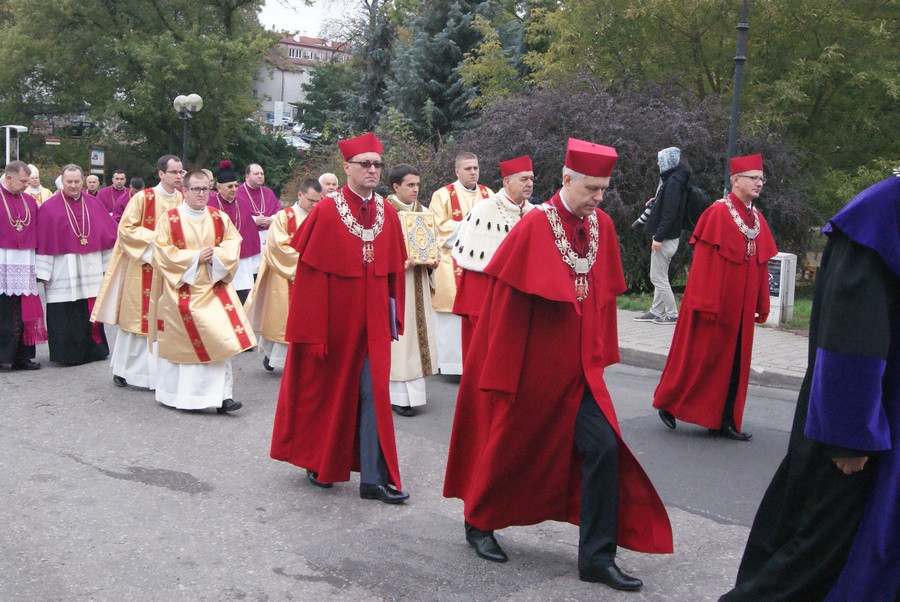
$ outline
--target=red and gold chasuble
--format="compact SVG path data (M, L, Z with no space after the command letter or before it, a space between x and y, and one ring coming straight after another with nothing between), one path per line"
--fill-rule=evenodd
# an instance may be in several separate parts
M183 283L178 292L178 308L185 328L200 362L209 362L210 358L193 318L190 307L191 297L191 285ZM221 303L228 317L234 332L242 348L247 348L253 345L244 327L235 305L232 303L225 285L219 281L212 285L214 294ZM175 247L182 250L186 249L185 235L182 228L180 215L177 208L167 212L173 243ZM206 206L213 220L215 236L215 247L220 244L224 235L224 226L219 211L212 207ZM164 330L160 323L159 329Z
M142 271L141 307L141 333L146 334L149 332L148 318L149 314L151 288L153 279L153 269L150 264L144 263L141 267ZM152 187L144 190L145 207L141 226L150 230L155 230L155 193Z

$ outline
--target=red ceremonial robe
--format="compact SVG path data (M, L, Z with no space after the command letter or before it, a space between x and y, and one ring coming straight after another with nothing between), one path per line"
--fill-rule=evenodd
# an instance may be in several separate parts
M720 429L739 331L741 336L740 371L734 407L734 423L737 430L741 431L743 410L745 405L754 330L754 314L759 314L757 321L764 322L769 312L768 260L778 252L765 218L759 212L760 231L756 239L756 255L747 259L747 239L735 223L724 201L718 201L704 211L689 242L694 246L694 255L670 351L654 399L653 407L673 414L677 419L711 429ZM746 223L750 222L746 206L732 194L730 198L736 210Z
M453 313L462 317L461 333L462 339L462 356L465 363L483 303L491 281L491 277L482 272L462 268L462 273L453 306Z
M404 265L407 255L399 218L390 203L384 202L384 227L374 242L374 260L370 263L363 262L363 242L341 222L333 197L325 197L314 208L295 234L291 244L300 254L293 286L285 337L289 345L275 416L270 457L317 472L319 480L325 482L348 481L351 470L359 471L358 395L360 374L365 355L369 356L379 439L391 482L401 489L389 393L391 328L390 323L390 297L396 299L398 333L403 331L405 284ZM358 221L362 200L345 185L342 192L352 213Z
M466 521L483 531L555 520L578 524L581 495L581 457L574 443L575 419L586 385L618 437L619 500L618 545L641 552L672 553L672 531L666 510L647 475L621 437L613 404L603 379L604 367L619 361L615 297L626 289L615 230L610 216L599 210L599 251L589 275L589 294L581 303L575 298L575 271L563 262L544 211L529 211L505 239L484 272L493 277L477 325L460 385L443 495L464 500ZM550 202L557 207L566 235L571 242L575 218L563 208L558 193Z

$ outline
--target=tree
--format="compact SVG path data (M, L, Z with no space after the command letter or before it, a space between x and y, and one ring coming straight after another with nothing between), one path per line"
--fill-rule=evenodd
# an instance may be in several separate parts
M482 35L482 39L470 52L466 53L463 64L459 70L464 83L476 89L478 95L471 99L469 104L474 109L478 109L490 101L524 89L524 83L509 53L503 48L498 30L486 19L478 14L473 22L473 28Z
M397 28L390 19L383 1L379 6L379 0L364 0L367 15L362 32L355 38L360 42L354 46L355 61L350 67L355 73L353 84L347 97L347 118L354 131L368 131L374 128L381 115L388 79L391 73L393 46Z
M471 116L470 101L475 95L475 89L463 81L458 69L465 55L478 42L479 34L471 25L476 14L490 15L491 1L455 0L451 2L427 0L410 20L409 33L411 39L399 47L395 55L393 79L388 87L388 97L409 121L416 135L423 139L436 139L462 123Z
M177 93L199 93L204 99L204 109L192 119L189 156L198 165L225 152L227 142L256 108L256 101L248 94L254 73L278 38L276 34L265 32L255 18L262 0L140 0L81 0L77 2L44 2L40 0L8 0L12 27L0 40L4 56L17 51L27 67L24 89L8 79L17 73L0 72L4 101L19 106L22 116L29 119L42 114L84 114L103 123L120 138L141 142L147 156L155 157L168 149L171 132L180 132L180 121L171 104Z

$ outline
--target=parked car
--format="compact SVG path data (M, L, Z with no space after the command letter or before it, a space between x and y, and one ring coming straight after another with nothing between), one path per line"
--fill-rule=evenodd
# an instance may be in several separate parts
M305 140L298 136L286 136L284 138L285 142L301 151L308 151L311 145Z

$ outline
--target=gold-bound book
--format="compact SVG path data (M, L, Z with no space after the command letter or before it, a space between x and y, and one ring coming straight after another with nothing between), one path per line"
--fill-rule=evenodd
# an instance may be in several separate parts
M401 211L399 215L406 244L409 258L416 264L430 264L440 260L440 250L438 242L437 231L433 214L424 212L411 212Z

